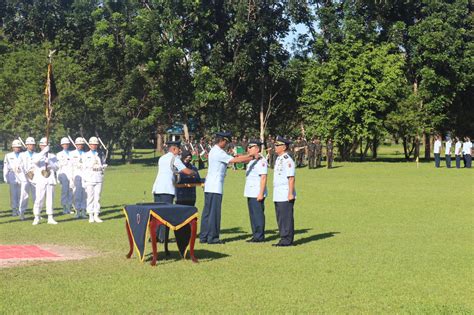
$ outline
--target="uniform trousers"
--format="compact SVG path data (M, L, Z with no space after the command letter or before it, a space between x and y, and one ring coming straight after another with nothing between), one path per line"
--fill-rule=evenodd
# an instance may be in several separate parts
M295 201L275 202L275 206L277 222L279 230L281 240L279 242L280 244L287 245L292 244L294 239L294 205Z
M87 196L86 194L85 187L84 189L82 178L79 176L75 176L74 179L74 184L72 188L73 190L73 195L74 205L77 210L82 210L86 209Z
M456 163L456 168L460 168L461 166L461 157L462 159L461 155L455 155Z
M11 183L9 184L10 192L10 200L11 210L18 210L19 208L20 203L21 187L20 183Z
M308 157L308 168L311 169L312 169L316 167L316 158L314 154L309 154Z
M220 241L219 237L220 233L221 217L222 194L205 192L205 198L204 207L201 220L200 239L201 243L212 243Z
M102 184L101 182L97 183L90 182L86 182L85 184L85 188L87 199L87 205L86 209L88 214L96 214L100 213L100 197L102 188Z
M464 167L469 168L471 168L472 164L472 158L470 154L464 154L464 158L465 164L464 162Z
M446 165L447 168L451 168L451 156L449 155L445 155Z
M263 241L265 238L264 231L265 233L265 219L264 210L265 208L264 203L264 199L261 201L257 201L257 198L247 198L251 227L254 240Z
M169 194L154 194L154 202L162 202L166 203L173 204L174 196L175 195ZM164 225L160 225L158 228L157 233L158 237L158 241L163 243L169 234L169 228Z
M435 163L435 167L438 168L440 167L440 159L441 161L440 154L438 153L434 153Z
M73 184L72 180L70 180L66 174L62 173L58 175L58 179L61 185L61 205L64 206L69 207L72 205L73 201Z
M48 184L44 183L36 183L36 197L33 208L33 212L34 216L40 216L41 211L46 201L46 215L53 215L53 204L55 188L55 185Z
M316 168L320 167L321 165L321 158L322 158L321 154L316 154Z
M35 203L36 191L35 184L29 181L23 181L25 182L21 182L20 187L20 214L24 214L28 204L29 195L31 196L33 204Z

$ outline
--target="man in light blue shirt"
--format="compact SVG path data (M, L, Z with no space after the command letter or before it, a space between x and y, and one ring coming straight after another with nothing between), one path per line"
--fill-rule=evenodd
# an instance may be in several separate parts
M246 170L246 180L244 192L244 196L247 198L252 234L252 238L246 241L249 242L264 242L265 238L264 234L265 230L264 202L267 195L266 185L268 169L268 165L267 161L260 153L260 149L262 145L262 141L253 139L248 142L247 152L251 155L258 155L258 159L248 162Z
M255 155L249 155L233 157L225 152L224 149L231 140L231 132L218 132L216 136L215 144L209 153L208 161L209 165L205 183L205 201L201 221L200 239L201 243L216 244L223 244L224 242L219 239L221 218L221 210L224 180L226 173L228 163L247 163L254 159Z
M175 179L175 173L182 173L186 175L193 175L194 171L186 167L182 162L179 156L181 150L180 147L181 143L178 141L168 141L167 144L168 148L168 152L159 158L158 167L158 173L155 180L152 191L154 195L154 202L163 202L172 204L176 194ZM165 227L161 225L158 230L158 238L159 242L164 242L166 231Z
M292 246L294 238L294 203L296 198L295 183L295 164L292 158L287 152L290 141L278 136L275 142L275 151L278 156L275 162L273 184L273 200L275 204L275 208L280 237L280 241L272 246Z

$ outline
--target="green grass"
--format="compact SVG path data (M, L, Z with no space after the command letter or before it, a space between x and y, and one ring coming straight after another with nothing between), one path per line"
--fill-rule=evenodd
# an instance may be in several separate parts
M199 264L179 260L175 244L171 243L172 257L165 260L162 251L156 268L141 262L135 256L128 261L124 256L128 249L121 206L125 204L141 202L145 197L151 201L150 191L157 169L152 163L113 166L107 171L102 201L104 223L99 225L73 220L68 216L56 216L60 224L56 226L42 224L33 228L30 215L27 222L20 222L8 215L8 185L0 185L0 244L55 244L90 248L101 256L80 261L37 264L0 270L0 313L184 313L200 312L221 313L468 313L474 313L473 188L473 170L436 168L430 163L397 163L367 162L362 163L336 163L336 169L298 170L296 184L298 197L295 208L296 246L291 248L276 248L271 246L277 239L277 228L271 196L266 201L267 238L273 241L260 244L246 244L250 229L246 202L243 196L244 172L230 170L226 178L222 217L222 239L227 240L226 245L196 245ZM200 192L197 207L202 210L203 196ZM382 154L389 155L395 151L385 147Z

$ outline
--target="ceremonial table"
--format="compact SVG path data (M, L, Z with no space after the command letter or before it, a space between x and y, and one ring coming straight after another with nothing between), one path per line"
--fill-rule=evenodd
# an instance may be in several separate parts
M155 265L158 257L157 250L157 240L156 233L158 226L163 225L174 231L177 245L182 258L185 259L189 248L191 260L196 263L198 261L194 254L194 248L197 230L197 221L198 213L195 207L183 205L163 203L142 203L134 205L126 205L123 210L126 218L126 229L129 241L130 249L126 257L130 258L133 253L133 248L135 247L139 256L140 261L144 262L145 254L144 254L147 241L147 236L149 233L151 239L153 256L151 263L152 267ZM169 256L168 245L168 239L165 242L165 252Z

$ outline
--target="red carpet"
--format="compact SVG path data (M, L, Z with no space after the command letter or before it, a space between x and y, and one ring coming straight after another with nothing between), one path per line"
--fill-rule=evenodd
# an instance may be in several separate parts
M40 258L57 257L61 257L53 253L42 249L37 246L27 245L0 245L0 259L15 259Z

